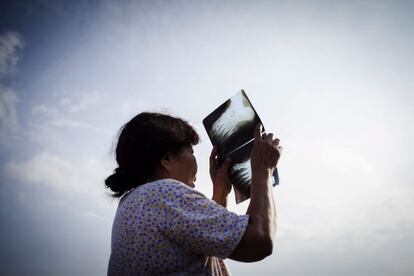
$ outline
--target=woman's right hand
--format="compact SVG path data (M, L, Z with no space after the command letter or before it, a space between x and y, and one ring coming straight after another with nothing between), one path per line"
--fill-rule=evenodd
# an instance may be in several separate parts
M263 134L263 138L261 135L261 125L262 124L258 123L255 129L255 139L252 150L251 155L251 162L252 172L258 170L262 170L264 169L269 170L273 173L274 168L276 167L280 157L282 151L282 147L278 145L280 141L278 138L273 139L273 134L271 133L267 134Z

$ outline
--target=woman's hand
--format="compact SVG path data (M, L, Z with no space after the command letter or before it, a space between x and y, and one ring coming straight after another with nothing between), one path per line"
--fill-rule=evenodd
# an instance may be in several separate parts
M217 150L217 146L214 146L211 153L210 158L210 176L213 183L213 198L217 203L222 205L226 207L227 200L227 196L230 192L232 187L230 180L229 180L227 172L231 164L231 159L227 158L224 162L220 168L218 162Z
M260 130L262 125L258 124L255 130L255 139L251 155L251 160L252 172L256 170L262 170L260 169L270 170L272 175L274 169L277 165L282 151L282 147L278 145L280 141L278 138L274 139L272 133L260 135L261 131Z

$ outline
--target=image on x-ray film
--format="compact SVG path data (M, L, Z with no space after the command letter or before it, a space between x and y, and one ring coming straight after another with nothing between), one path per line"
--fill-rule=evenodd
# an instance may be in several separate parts
M237 204L251 197L250 196L251 172L250 159L250 155L254 140L254 133L255 127L259 122L262 126L262 130L264 133L264 128L262 123L247 96L245 92L242 90L236 94L221 105L203 120L204 126L213 145L217 145L218 149L219 165L229 156L232 160L232 164L228 172L229 178L233 185ZM278 185L278 173L276 168L273 177L273 185Z

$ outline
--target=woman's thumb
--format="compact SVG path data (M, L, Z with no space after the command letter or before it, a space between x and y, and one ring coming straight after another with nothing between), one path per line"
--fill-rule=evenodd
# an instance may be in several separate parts
M255 128L255 134L254 132L255 139L259 140L260 138L261 140L261 125L262 124L258 123Z
M228 170L231 165L232 161L233 160L229 157L227 157L221 167L220 170L223 173L227 173Z

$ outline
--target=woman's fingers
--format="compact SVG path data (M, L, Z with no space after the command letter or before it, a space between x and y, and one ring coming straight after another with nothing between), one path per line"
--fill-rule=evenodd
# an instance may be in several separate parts
M269 143L272 143L273 141L273 133L268 133L270 134L267 134L264 140Z
M261 136L260 129L260 125L257 125L255 131L255 142L252 149L251 158L252 169L262 166L274 169L278 162L281 152L281 148L279 145L280 139L274 137L274 133L264 133Z
M255 128L255 139L259 140L260 138L261 140L261 125L262 124L258 123Z
M255 139L261 138L258 140L262 140L270 144L275 148L279 149L279 147L280 139L278 138L273 139L274 134L272 133L267 133L269 134L263 133L261 136L261 125L259 122L256 126L255 131ZM282 150L281 146L280 148L280 152Z
M210 155L209 161L210 159L210 166L214 166L216 162L217 151L217 147L218 146L214 145Z
M232 160L231 159L229 156L223 163L220 169L220 173L222 174L226 174L231 165Z
M273 146L277 147L279 145L280 141L280 139L279 138L275 138L272 143L273 145Z
M277 146L277 148L280 154L281 152L282 154L283 148L282 146Z

